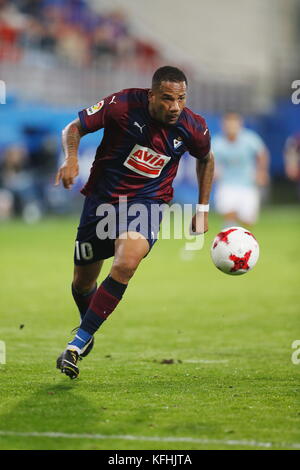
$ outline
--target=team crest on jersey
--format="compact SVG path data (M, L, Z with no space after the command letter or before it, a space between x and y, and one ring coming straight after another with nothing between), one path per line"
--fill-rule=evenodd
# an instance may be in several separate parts
M182 139L179 135L179 137L175 138L173 141L174 148L177 149L181 144L182 146Z
M136 173L151 178L155 178L160 175L162 170L167 164L171 158L165 155L159 154L148 148L136 144L123 164L125 166Z
M99 102L86 109L88 115L92 115L101 110L104 104L104 100L103 100Z

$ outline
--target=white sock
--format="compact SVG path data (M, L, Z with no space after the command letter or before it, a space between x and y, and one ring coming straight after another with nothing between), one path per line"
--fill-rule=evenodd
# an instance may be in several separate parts
M66 349L69 350L75 350L80 356L81 351L82 350L78 347L74 345L70 344L68 344Z

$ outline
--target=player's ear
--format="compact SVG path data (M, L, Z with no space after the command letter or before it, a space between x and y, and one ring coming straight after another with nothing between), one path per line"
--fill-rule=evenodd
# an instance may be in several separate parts
M155 97L154 93L152 89L150 89L148 93L148 98L149 104L153 105L154 103Z

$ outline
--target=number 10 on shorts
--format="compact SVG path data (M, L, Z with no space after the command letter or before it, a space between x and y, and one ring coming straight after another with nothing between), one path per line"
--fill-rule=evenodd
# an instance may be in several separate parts
M93 257L93 249L91 243L87 242L83 242L81 243L77 240L75 243L75 250L76 258L79 262L81 260L85 260L87 261L92 259Z

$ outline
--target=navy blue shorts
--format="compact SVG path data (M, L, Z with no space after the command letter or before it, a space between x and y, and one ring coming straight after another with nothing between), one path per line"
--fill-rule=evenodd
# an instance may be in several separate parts
M112 204L101 202L92 196L85 198L84 205L80 220L75 243L74 261L75 265L85 265L114 256L115 252L115 240L124 232L132 231L141 233L147 240L149 244L149 252L157 240L163 213L159 206L164 202L151 199L146 199L129 201L119 204Z

